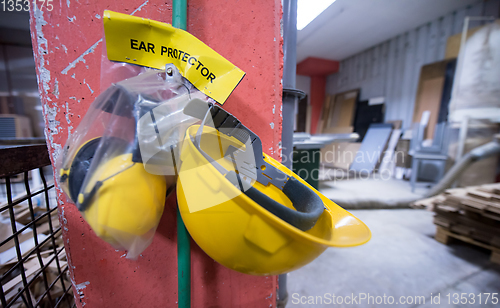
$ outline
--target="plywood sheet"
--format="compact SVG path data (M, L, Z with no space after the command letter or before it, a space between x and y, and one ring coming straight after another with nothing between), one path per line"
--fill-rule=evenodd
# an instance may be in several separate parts
M321 116L317 124L317 128L316 132L319 133L323 133L325 125L326 125L330 111L333 105L334 100L334 96L330 95L326 95L325 100L322 107Z
M357 89L337 94L334 96L327 96L322 111L321 119L318 124L318 133L325 133L328 129L336 127L349 127L353 125L355 109L359 93L359 89Z
M372 124L366 134L353 162L350 167L350 170L362 173L372 173L377 165L380 161L380 158L385 148L392 130L392 124Z
M348 126L344 127L331 127L326 129L321 133L328 134L346 134L353 133L354 129L354 127L352 126Z
M338 142L340 143L334 143L327 145L321 149L321 161L322 165L327 167L339 169L348 170L356 155L360 147L361 147L361 143Z
M427 128L426 139L430 139L433 138L435 126L437 122L441 100L442 93L444 82L444 77L439 77L430 79L426 80L423 80L419 93L419 99L417 102L417 107L416 111L414 115L414 122L419 122L419 119L421 119L422 115L425 111L430 111L430 115Z
M432 139L434 134L434 129L438 119L445 79L446 69L449 60L445 60L426 65L421 68L415 103L412 123L419 123L423 114L426 110L430 112L430 118L427 126L426 139Z
M352 126L353 122L355 108L358 96L358 91L357 90L351 91L345 93L337 94L334 101L333 108L330 109L328 116L328 120L326 124L325 128L338 127L347 127Z
M450 59L457 58L459 53L460 47L461 42L462 32L461 32L449 37L447 40L445 54L445 59ZM468 30L466 39L467 39L480 29L483 27L475 27Z

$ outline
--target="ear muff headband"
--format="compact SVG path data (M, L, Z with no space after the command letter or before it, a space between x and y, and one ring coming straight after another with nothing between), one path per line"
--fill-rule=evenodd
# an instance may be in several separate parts
M79 204L78 196L81 190L85 178L97 150L102 139L102 151L106 152L110 148L114 150L126 148L128 144L125 140L114 137L107 137L105 138L99 137L89 141L82 146L75 156L71 165L68 177L68 183L69 193L71 198L75 204ZM79 208L79 210L85 210L85 208ZM94 191L95 189L90 190Z
M90 166L92 160L99 145L101 139L100 137L91 140L82 146L75 156L71 165L70 170L68 177L68 183L69 193L72 200L76 203L78 195L83 184L83 182Z

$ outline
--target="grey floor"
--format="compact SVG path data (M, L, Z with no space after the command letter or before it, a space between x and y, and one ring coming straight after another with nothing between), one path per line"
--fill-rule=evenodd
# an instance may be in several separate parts
M408 208L409 203L422 198L425 193L429 189L419 184L413 193L409 181L398 180L393 178L387 179L373 176L367 179L357 178L359 179L321 181L319 189L324 195L338 204L347 209L362 209L385 208Z
M489 251L459 242L446 246L434 240L435 228L432 222L433 213L423 210L400 209L390 210L352 210L351 212L365 222L372 230L372 240L363 246L351 248L329 248L313 262L288 275L288 285L289 299L287 307L380 307L388 306L405 307L500 307L500 302L495 305L491 303L492 297L485 306L486 293L497 293L496 298L500 297L500 266L490 263L489 258ZM469 298L475 297L476 304L448 304L448 293L453 301L455 294L460 295L465 292ZM328 304L333 294L337 296L357 296L358 304ZM401 296L424 296L425 305L420 298L420 304L397 304ZM395 301L394 305L373 304L376 296L385 296L387 302L391 295ZM369 305L366 298L361 304L359 297L360 292L375 297ZM431 293L433 297L440 293L440 304L431 303ZM310 299L314 296L315 304L307 304ZM478 304L480 292L482 296L482 305ZM321 304L320 297L327 300Z

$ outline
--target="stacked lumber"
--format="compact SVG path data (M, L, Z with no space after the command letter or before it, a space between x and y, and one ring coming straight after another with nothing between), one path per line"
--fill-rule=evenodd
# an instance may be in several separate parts
M64 297L68 297L69 302L73 301L73 291L65 292L71 284L69 276L66 254L62 237L62 233L59 223L57 208L50 211L50 222L47 208L30 205L24 202L0 213L0 283L6 302L14 307L27 307L28 295L33 305L38 302L38 307L52 307ZM13 236L11 214L14 216L16 230L26 229L17 235L17 241L23 262L19 262L15 236ZM24 281L28 284L28 292L24 291ZM2 208L6 205L0 204ZM49 235L54 234L53 238Z
M434 222L437 226L436 240L447 244L452 239L457 239L488 249L492 252L491 260L496 263L500 263L500 183L470 187L451 189L447 190L442 194L435 197L418 201L414 203L413 207L420 208L426 208L435 212Z

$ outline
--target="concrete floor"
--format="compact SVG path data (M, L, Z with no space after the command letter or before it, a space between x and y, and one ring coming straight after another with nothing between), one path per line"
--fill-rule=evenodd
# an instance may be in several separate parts
M343 180L321 181L319 189L321 193L341 206L347 209L402 208L408 208L409 203L418 199L421 199L428 189L424 186L420 185L416 187L415 192L411 192L411 186L409 182L392 178L388 179L383 179L377 176L372 176L367 179L351 179Z
M289 298L287 307L380 307L388 306L407 307L500 307L500 301L495 305L491 303L491 296L487 305L483 304L486 294L482 294L482 305L478 304L478 293L497 293L496 297L500 297L500 266L490 263L488 251L460 242L446 246L434 240L435 228L432 222L433 213L424 210L396 209L394 210L352 210L351 212L367 224L372 232L372 240L363 246L351 248L330 248L314 261L302 268L289 274L288 279ZM331 294L338 296L357 296L358 304L328 304L328 300L321 305L318 298L326 294L323 299L331 298ZM455 293L475 294L476 304L459 305L448 304L448 293L453 301ZM359 293L376 297L386 295L386 302L392 300L388 297L392 295L395 301L393 305L367 303L367 298L360 303ZM401 296L424 296L425 302L409 304L397 304ZM440 304L431 303L431 296L440 295ZM308 296L318 297L315 304L307 304Z

